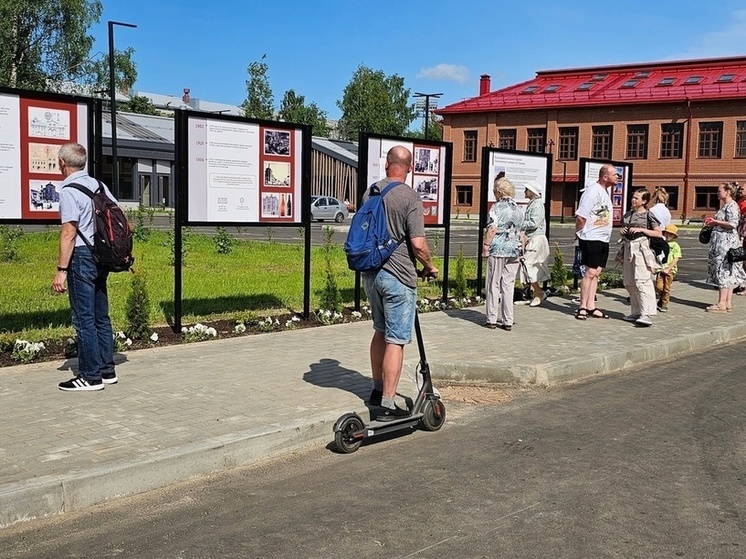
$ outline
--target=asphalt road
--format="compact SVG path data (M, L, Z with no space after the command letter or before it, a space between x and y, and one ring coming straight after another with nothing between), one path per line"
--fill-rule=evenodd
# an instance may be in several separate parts
M746 357L745 345L730 345L694 357L545 390L518 390L513 401L488 407L449 403L449 422L437 433L421 432L364 446L352 455L338 455L322 447L282 459L51 519L0 530L0 555L4 558L254 558L456 558L695 558L740 559L746 556L746 376L741 365Z

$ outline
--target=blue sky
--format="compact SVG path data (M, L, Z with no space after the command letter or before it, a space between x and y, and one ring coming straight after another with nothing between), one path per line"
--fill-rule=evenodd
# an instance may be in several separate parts
M212 0L105 0L102 21L91 30L97 41L92 52L108 52L107 20L137 24L137 29L115 27L115 43L118 50L133 46L139 75L134 90L181 96L183 87L191 88L191 97L238 105L246 98L246 67L265 55L276 106L290 88L314 102L332 118L341 116L336 104L357 67L362 64L387 75L398 74L412 92L443 93L439 107L478 95L479 75L491 74L493 90L532 78L538 70L695 58L746 55L746 8L742 0L632 0L610 3L593 0L428 0L389 1L353 0Z

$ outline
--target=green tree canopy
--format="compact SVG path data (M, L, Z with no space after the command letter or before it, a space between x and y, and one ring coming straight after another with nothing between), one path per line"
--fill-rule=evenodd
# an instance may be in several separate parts
M102 2L98 0L0 0L0 85L18 88L46 90L48 79L61 80L73 80L83 74L94 39L87 33L90 26L99 21L102 11Z
M147 96L133 95L126 103L118 103L119 110L135 113L149 115L160 115L161 113L152 103Z
M274 118L274 97L269 83L268 74L268 64L262 61L266 58L266 53L259 62L254 62L250 63L247 69L249 78L246 82L247 92L247 98L241 105L245 116L249 118L270 119Z
M302 95L297 95L293 89L286 91L280 106L279 114L279 118L285 121L295 123L310 125L312 128L312 134L316 136L328 137L330 132L327 122L327 118L326 112L321 110L314 102L309 105L305 105L305 97Z
M343 92L343 98L336 103L343 112L339 125L342 137L349 140L357 140L360 131L397 136L403 136L416 115L413 103L409 105L410 90L404 87L404 79L397 75L386 76L382 70L375 71L362 65L357 69Z
M114 56L115 68L115 87L117 91L127 93L133 86L137 79L137 66L133 59L134 49L130 47L123 51L115 50ZM109 58L108 54L98 60L90 61L87 67L88 75L86 81L89 82L95 91L104 91L108 92L110 79Z

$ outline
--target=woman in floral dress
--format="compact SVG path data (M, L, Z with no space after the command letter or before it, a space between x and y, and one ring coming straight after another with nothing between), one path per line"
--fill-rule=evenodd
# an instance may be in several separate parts
M718 197L721 203L721 207L714 217L705 218L705 225L712 228L712 233L708 256L708 271L707 282L716 285L719 291L717 303L706 308L706 312L717 313L724 313L731 312L733 289L746 281L746 274L743 266L740 262L734 263L728 262L727 254L730 249L740 247L741 243L737 229L740 217L740 213L737 203L733 200L737 187L736 183L723 183L718 188Z

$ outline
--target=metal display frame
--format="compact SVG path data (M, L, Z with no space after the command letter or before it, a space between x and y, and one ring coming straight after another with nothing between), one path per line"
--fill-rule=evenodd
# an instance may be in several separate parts
M86 169L90 176L100 178L103 166L102 129L102 100L87 97L0 87L0 96L9 97L18 97L20 105L37 102L49 105L55 105L62 110L67 105L76 109L81 105L85 105L87 110L87 116L84 130L78 129L77 137L65 139L50 138L42 139L50 145L60 145L74 141L80 141L81 134L85 134L85 142L88 158ZM23 211L20 217L12 218L0 216L0 224L7 225L49 225L60 224L59 212L55 211L53 217L23 217ZM14 186L3 181L2 188L4 192L9 188L17 187L22 195L24 191L23 176L24 165L28 165L28 161L22 161L24 137L23 131L19 130L21 142L21 154L20 167L18 171L22 181ZM26 144L34 143L26 138ZM27 168L25 174L33 174ZM19 123L23 121L19 113ZM0 143L4 139L0 134ZM36 172L36 174L53 174Z
M182 249L183 243L182 228L188 226L224 227L229 226L252 227L304 227L304 253L303 318L308 319L310 312L311 217L310 211L311 197L311 127L307 125L246 118L237 116L209 113L187 110L175 110L175 177L174 262L174 331L180 332L183 318L182 295ZM269 219L263 221L247 222L232 220L189 220L189 181L190 147L189 126L191 118L236 124L257 125L260 129L285 130L291 133L301 132L300 146L296 145L295 150L300 149L300 176L295 179L300 181L300 220L284 221ZM295 156L290 158L295 161Z
M482 157L480 191L479 228L477 251L477 285L479 290L482 283L482 274L483 266L481 252L487 220L489 208L488 198L493 186L490 182L491 173L490 168L493 154L503 154L514 158L545 160L546 171L544 177L536 177L535 180L543 179L544 187L543 197L545 208L546 236L550 239L550 203L552 191L552 165L553 157L551 153L541 153L506 149L483 146L482 151ZM517 192L525 181L512 179L507 169L504 174L515 186Z
M450 248L451 218L450 212L451 200L453 152L453 143L438 141L361 132L359 136L358 153L358 170L357 191L355 199L357 208L361 208L363 196L373 182L368 174L370 158L370 141L375 140L403 145L411 151L414 159L414 147L432 148L445 151L445 157L441 162L442 170L436 174L443 177L443 184L439 187L443 197L440 215L443 220L439 223L425 223L425 229L444 229L444 262L441 277L443 287L441 301L447 300ZM360 311L361 293L361 274L356 271L354 289L355 309Z

